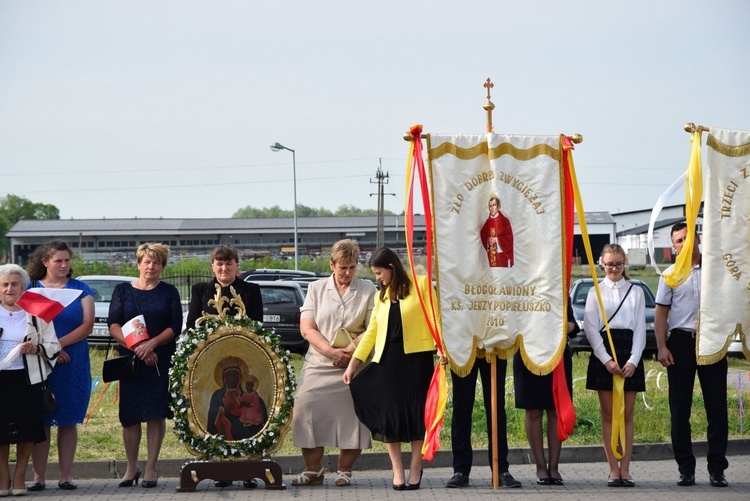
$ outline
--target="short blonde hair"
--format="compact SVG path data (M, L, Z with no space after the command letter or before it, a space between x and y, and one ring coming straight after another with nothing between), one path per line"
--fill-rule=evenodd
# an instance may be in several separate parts
M160 261L162 266L166 266L169 255L169 246L159 243L144 243L139 246L136 252L137 263L140 264L145 256L151 257Z
M357 242L351 239L343 239L334 244L331 251L331 262L334 264L344 262L353 262L356 264L359 262L360 248Z

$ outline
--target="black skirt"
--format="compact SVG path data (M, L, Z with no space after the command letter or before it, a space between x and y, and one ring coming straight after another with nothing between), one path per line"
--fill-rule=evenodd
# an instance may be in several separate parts
M612 375L608 372L606 368L593 353L591 353L588 366L586 387L587 389L596 390L612 391ZM628 329L610 329L618 360L621 366L625 364L630 357L632 349L633 331ZM625 378L624 391L645 391L645 373L642 357L631 378ZM612 356L611 350L606 331L601 333L607 353Z
M552 373L542 376L536 375L527 369L523 361L521 354L517 352L514 356L513 363L515 402L515 407L521 409L555 409L552 388L552 381L553 377ZM563 360L566 376L567 386L572 399L572 357L570 349L566 346L563 356Z
M40 443L46 440L42 419L41 400L41 384L29 385L27 379L27 374L25 370L0 370L0 389L2 387L3 403L0 407L0 445L16 444L29 442Z
M371 362L351 381L350 385L355 411L359 419L370 431L374 440L389 443L423 440L425 434L424 413L427 394L434 369L432 352L404 353L400 310L397 302L390 307L386 346L379 362Z

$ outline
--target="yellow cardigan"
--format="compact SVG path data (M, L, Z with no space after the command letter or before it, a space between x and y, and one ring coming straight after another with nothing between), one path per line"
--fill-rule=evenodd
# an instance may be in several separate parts
M408 296L400 300L400 310L403 328L404 350L405 354L428 351L434 351L436 347L427 322L424 317L415 284L419 286L428 311L431 311L430 297L437 310L435 316L439 330L440 326L440 318L439 309L432 285L428 277L420 276L414 277L410 276L411 284ZM375 351L373 361L378 362L382 355L385 346L390 308L390 291L386 291L385 301L380 301L379 292L374 295L375 305L371 315L369 324L353 356L362 361L366 360L374 346Z

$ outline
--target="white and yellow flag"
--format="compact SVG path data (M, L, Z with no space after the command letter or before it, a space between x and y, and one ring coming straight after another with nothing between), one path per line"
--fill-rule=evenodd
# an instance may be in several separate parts
M453 370L461 376L469 372L479 349L489 356L509 357L518 349L522 350L528 368L539 375L551 372L560 360L565 342L564 299L567 295L564 284L563 170L559 136L526 136L489 134L467 135L428 134L427 144L437 256L436 263L443 337Z
M744 355L750 359L750 336L746 335L750 329L750 131L723 129L711 127L707 142L708 149L703 217L701 305L699 323L698 358L700 364L712 364L723 357L729 344L738 333L742 338Z

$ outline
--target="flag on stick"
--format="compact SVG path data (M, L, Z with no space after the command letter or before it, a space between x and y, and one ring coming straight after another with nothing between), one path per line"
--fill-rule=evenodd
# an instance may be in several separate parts
M49 324L66 307L81 295L83 291L79 290L64 289L36 288L32 288L25 291L18 300L16 304L28 313L37 316Z

